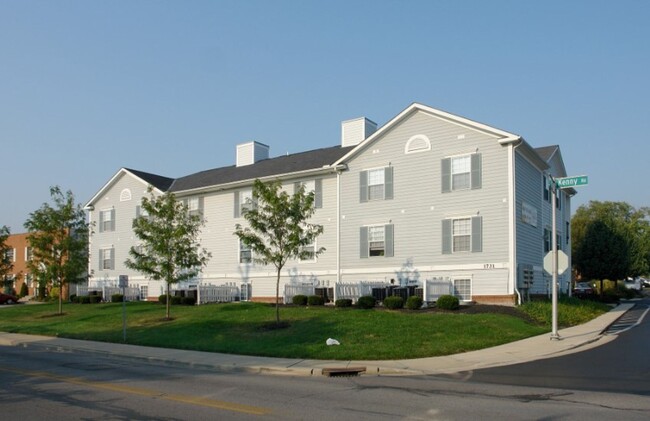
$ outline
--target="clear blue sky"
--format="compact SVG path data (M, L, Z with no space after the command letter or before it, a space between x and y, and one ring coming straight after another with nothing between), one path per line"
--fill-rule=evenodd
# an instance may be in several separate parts
M0 139L2 162L0 225L9 225L13 233L24 232L23 224L29 214L49 199L49 187L54 184L71 191L84 205L122 166L173 177L235 163L235 144L253 139L270 145L272 156L339 144L340 121L365 115L381 125L415 101L524 136L535 147L559 143L569 175L588 174L591 182L574 198L574 208L591 200L626 201L637 207L650 205L647 172L650 155L650 1L351 1L59 1L0 0Z

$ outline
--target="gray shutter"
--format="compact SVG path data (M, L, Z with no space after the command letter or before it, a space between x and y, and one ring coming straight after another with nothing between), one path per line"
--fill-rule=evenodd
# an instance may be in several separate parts
M384 198L387 199L393 199L393 167L386 167L384 170L385 179L384 182Z
M368 175L367 171L361 171L360 174L360 202L367 202L368 200Z
M240 214L239 191L235 191L234 194L234 218L239 218L240 216Z
M104 231L103 228L103 224L104 220L103 213L102 211L99 211L99 231L100 233Z
M300 187L300 182L294 182L294 190L293 192L295 195L298 191Z
M446 158L441 160L441 190L443 193L451 191L451 158Z
M361 227L360 230L360 258L367 258L369 257L368 236L368 228L366 227Z
M315 182L315 190L314 207L318 209L323 207L323 198L322 179L316 179Z
M99 268L97 269L102 270L103 270L103 263L104 251L103 249L99 249Z
M471 224L472 226L472 241L471 248L472 246L471 252L482 252L482 217L477 216L472 218Z
M442 254L452 254L452 219L442 219Z
M477 153L471 155L471 189L480 189L482 184L482 173L481 175L482 169L481 154Z
M385 231L384 234L385 250L385 254L384 252L385 257L394 257L394 224L388 224L384 226Z
M199 204L199 213L201 216L201 218L204 214L204 197L199 197L198 202L199 200L198 206Z
M112 248L110 250L110 269L113 270L115 269L115 250L116 249Z
M142 206L138 205L136 207L136 219L140 217L141 213L141 207Z

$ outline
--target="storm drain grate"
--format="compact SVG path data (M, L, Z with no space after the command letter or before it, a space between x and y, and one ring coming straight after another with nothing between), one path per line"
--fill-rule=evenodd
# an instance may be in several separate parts
M343 368L326 368L322 369L322 375L329 377L347 377L358 376L366 371L366 367L345 367Z

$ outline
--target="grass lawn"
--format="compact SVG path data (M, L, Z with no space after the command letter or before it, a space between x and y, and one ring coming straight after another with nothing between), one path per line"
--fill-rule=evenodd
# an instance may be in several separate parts
M164 306L156 303L134 302L127 304L127 344L251 355L294 358L360 360L416 358L445 355L485 348L548 332L550 328L542 322L534 323L509 314L489 313L469 314L464 312L390 311L382 309L362 310L354 308L302 307L289 306L281 308L281 320L289 323L289 328L269 329L267 325L275 320L275 308L267 304L241 303L194 306L172 306L171 321L164 321ZM18 305L0 310L0 331L110 342L122 342L122 303L85 304L64 304L64 315L56 315L57 308L54 304ZM341 346L326 346L327 338L336 338Z

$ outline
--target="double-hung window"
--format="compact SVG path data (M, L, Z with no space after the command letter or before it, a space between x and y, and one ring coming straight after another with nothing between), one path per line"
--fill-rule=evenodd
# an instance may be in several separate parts
M115 270L115 252L114 248L101 248L99 251L99 270Z
M304 262L312 262L316 260L315 250L316 250L315 246L315 242L313 242L309 244L302 247L301 250L302 255L300 260Z
M99 231L102 232L115 231L115 209L108 209L100 211L99 216Z
M306 194L313 192L314 194L314 208L319 209L323 207L323 198L322 179L311 180L302 182L298 182L294 183L294 193L296 193L300 187L300 186L304 186Z
M477 189L481 188L482 182L481 154L477 153L445 158L441 162L442 184L442 192L449 192L459 190Z
M252 252L251 248L242 241L240 239L239 244L239 263L242 264L248 264L252 263Z
M482 252L482 217L477 216L473 217L442 219L442 253L447 254L467 252Z
M464 301L471 301L471 279L454 279L453 284L454 290L454 294L459 300Z
M202 216L203 212L203 197L194 197L186 199L186 204L188 208L188 211L190 215L195 215Z
M384 200L393 199L393 167L385 167L383 168L371 169L360 172L360 202L364 202L378 200Z
M25 250L25 261L31 261L33 258L33 251L32 247L26 247Z
M254 205L252 189L245 189L234 192L234 217L237 218L241 217L246 211L253 209Z
M386 225L377 225L360 227L360 258L377 257L392 257L394 254L394 227L391 223Z
M14 248L10 248L5 250L5 260L9 262L15 262L15 250Z

